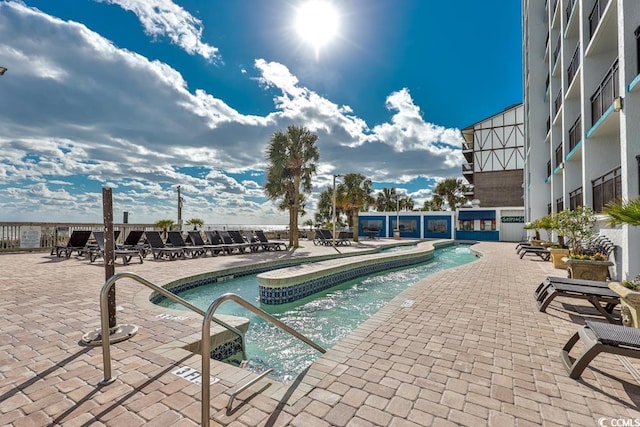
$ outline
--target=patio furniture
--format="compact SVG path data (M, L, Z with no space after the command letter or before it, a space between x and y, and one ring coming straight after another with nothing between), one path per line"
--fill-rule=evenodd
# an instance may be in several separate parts
M103 231L94 231L93 234L96 241L97 247L89 250L90 263L93 263L97 258L101 256L104 258L105 252L105 235ZM139 250L131 249L122 249L114 248L114 256L117 260L117 257L122 257L123 264L125 265L129 264L130 260L135 256L139 258L141 265L143 262L143 256ZM114 240L115 242L115 235Z
M168 241L172 248L181 248L185 255L189 255L193 258L205 255L206 251L205 251L204 247L192 245L187 245L180 231L168 231Z
M92 233L92 230L74 230L71 235L67 244L68 245L58 245L53 247L51 251L50 255L56 254L57 257L61 257L64 252L65 258L69 258L74 251L78 251L79 255L86 250L86 246Z
M178 258L185 258L185 254L183 248L167 247L164 243L159 231L146 231L145 234L147 242L150 246L154 259L161 259L165 257L170 260L174 260Z
M617 325L613 325L599 322L585 321L586 325L577 331L568 341L564 346L561 353L561 359L568 373L570 378L578 379L584 370L597 355L603 352L635 358L640 358L640 329ZM569 354L573 347L581 339L586 348L578 358L574 359Z

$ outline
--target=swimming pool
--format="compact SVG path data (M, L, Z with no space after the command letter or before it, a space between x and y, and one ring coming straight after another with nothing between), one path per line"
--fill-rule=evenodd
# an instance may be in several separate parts
M353 331L357 326L381 309L385 304L402 291L423 278L433 273L469 262L477 258L468 245L455 245L435 250L433 261L405 268L378 273L358 278L292 303L280 305L260 305L257 276L251 275L190 289L179 293L180 297L205 310L214 299L225 293L231 292L239 295L310 338L323 347L329 348ZM289 381L305 369L320 353L268 322L233 303L223 303L217 313L247 317L251 322L246 337L246 352L249 359L248 368L257 373L272 367L274 377L281 381ZM182 306L165 299L157 304L164 307L182 310Z

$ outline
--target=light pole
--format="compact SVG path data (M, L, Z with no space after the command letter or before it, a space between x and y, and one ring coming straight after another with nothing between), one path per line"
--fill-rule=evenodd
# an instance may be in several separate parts
M396 196L396 226L395 228L397 232L397 235L394 231L394 238L399 239L400 239L400 235L399 212L399 197L397 193Z
M336 221L336 179L337 177L341 177L343 175L338 174L334 174L333 176L333 180L332 189L333 189L332 196L332 221L333 227L332 242L332 246L336 247L335 246Z
M182 230L182 214L183 200L181 196L181 186L179 185L177 186L178 202L178 225L180 230Z

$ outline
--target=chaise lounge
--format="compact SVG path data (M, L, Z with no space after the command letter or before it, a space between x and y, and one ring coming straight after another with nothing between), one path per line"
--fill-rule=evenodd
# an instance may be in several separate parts
M182 235L182 231L168 231L168 241L172 248L181 248L185 255L189 255L192 259L200 256L205 256L206 252L204 247L192 245L187 245Z
M50 255L56 254L57 257L61 257L64 252L66 258L70 258L73 251L78 251L78 255L79 254L86 250L86 246L92 233L92 230L74 230L71 235L67 244L68 245L58 245L53 247L51 251Z
M568 341L564 346L561 353L561 358L570 378L578 379L584 370L595 357L602 352L620 355L635 358L640 358L640 329L591 321L585 321L586 325L577 331ZM586 348L578 358L574 359L569 354L573 347L581 338Z
M276 250L274 251L286 250L287 245L281 242L273 242L268 240L268 239L262 230L255 230L254 233L260 244L264 250Z
M611 290L601 282L575 279L571 279L571 282L565 282L566 278L561 281L555 281L548 277L536 290L536 301L539 311L544 312L550 303L558 296L570 298L587 300L593 307L611 323L620 323L621 319L613 316L613 310L616 305L620 304L620 299L619 295Z
M93 234L96 241L97 247L90 250L89 252L90 262L93 263L97 258L101 256L104 258L105 252L105 235L103 231L94 231ZM139 259L141 264L143 263L143 258L142 254L139 250L131 249L122 249L114 248L114 254L115 258L122 257L123 265L128 265L132 258L136 255ZM115 235L114 240L115 242Z
M146 231L145 233L147 241L151 248L154 259L160 259L166 257L171 260L174 260L179 257L185 259L185 254L183 248L166 247L164 243L159 231Z

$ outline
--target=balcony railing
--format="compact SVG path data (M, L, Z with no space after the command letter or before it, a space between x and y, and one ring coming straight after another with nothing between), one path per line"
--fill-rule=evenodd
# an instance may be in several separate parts
M560 212L564 210L564 206L563 199L562 197L557 199L556 200L556 212Z
M569 130L569 151L573 150L578 144L582 138L581 117L578 117L576 121L573 125Z
M546 122L546 130L547 134L549 133L551 126L551 118L549 117Z
M553 54L553 63L555 67L555 65L559 55L561 44L561 37L558 37L558 39L555 46Z
M572 59L567 70L567 74L569 85L572 83L575 76L580 65L580 43L578 43L573 55Z
M555 167L559 167L562 163L563 162L562 147L562 143L560 143L560 144L555 150L555 158L554 156L555 163Z
M567 2L566 11L565 9L566 14L566 18L567 22L567 24L569 20L574 7L576 2L576 0L570 0Z
M473 173L473 164L464 164L462 165L463 173Z
M592 38L598 26L609 0L596 0L593 8L589 16L590 39Z
M596 89L591 97L592 126L598 121L613 102L619 95L619 70L618 59L616 59L612 66L608 71L600 84Z
M556 96L555 100L554 101L554 116L557 115L562 105L563 99L562 94L562 90L560 90Z
M606 174L592 181L593 207L594 211L600 213L609 201L620 199L622 195L621 182L621 168L617 166L617 168Z
M569 209L571 210L575 210L578 206L582 206L583 204L583 194L582 187L579 187L569 193L569 200L570 204Z
M551 161L548 161L547 164L547 175L546 175L547 177L551 176L552 170Z

